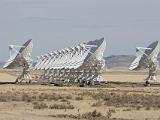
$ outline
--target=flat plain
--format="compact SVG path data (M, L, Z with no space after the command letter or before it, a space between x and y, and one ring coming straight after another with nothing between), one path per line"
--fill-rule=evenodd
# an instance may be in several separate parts
M123 71L112 71L110 70L103 74L104 80L108 81L108 84L103 86L89 87L90 86L82 87L78 87L74 86L70 87L58 87L51 85L45 85L11 84L0 84L0 120L46 120L44 119L51 120L106 120L160 120L160 76L158 72L157 81L152 83L151 87L143 87L144 79L148 76L146 71L135 72ZM7 74L11 72L0 71L0 83L13 82L16 78L16 74Z

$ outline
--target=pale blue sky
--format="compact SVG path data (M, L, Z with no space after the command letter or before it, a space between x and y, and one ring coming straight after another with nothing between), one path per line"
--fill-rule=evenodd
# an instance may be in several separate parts
M0 0L0 61L8 59L9 55L8 46L10 44L16 44L20 45L24 43L28 39L32 38L34 42L33 58L41 54L54 50L63 48L69 46L73 46L79 43L84 42L98 38L105 37L107 44L107 49L104 56L108 56L114 54L135 54L135 46L147 46L151 42L156 40L160 40L160 0Z

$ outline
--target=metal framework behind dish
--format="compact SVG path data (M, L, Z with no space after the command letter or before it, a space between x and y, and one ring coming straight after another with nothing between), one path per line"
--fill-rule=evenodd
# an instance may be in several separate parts
M136 53L137 57L136 58L133 62L129 68L131 70L140 70L148 68L149 70L149 75L146 79L146 85L149 85L150 84L150 80L156 80L156 73L159 66L159 63L157 59L158 55L160 51L160 45L158 41L155 41L146 48L138 47L136 49Z
M44 70L44 78L45 80L49 80L51 82L59 81L78 82L90 82L98 80L102 80L101 74L103 69L105 65L105 62L103 58L103 54L105 50L106 46L106 42L103 38L97 40L91 41L87 43L80 44L75 47L71 47L60 50L43 55L39 57L38 56L38 60L34 68L37 70Z
M24 80L29 81L31 80L29 69L31 68L32 64L32 60L31 56L33 45L33 43L31 39L29 40L24 44L22 46L12 45L9 46L10 56L9 60L7 61L3 67L5 69L14 69L22 67L23 69L22 73L21 74L17 79L16 82L17 82L21 81L20 82ZM20 50L17 50L18 49Z

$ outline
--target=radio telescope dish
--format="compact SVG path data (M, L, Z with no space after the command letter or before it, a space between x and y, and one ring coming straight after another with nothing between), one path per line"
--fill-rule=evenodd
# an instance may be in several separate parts
M33 45L32 39L29 40L24 44L21 46L13 45L9 45L10 58L9 59L5 64L3 67L3 69L16 69L22 67L23 69L23 70L22 74L18 77L16 81L18 82L19 80L23 81L21 80L30 80L29 70L32 65L32 60L31 56Z
M156 41L154 42L147 47L148 48L138 47L136 49L136 57L134 61L132 63L129 68L131 70L137 70L135 71L146 69L148 68L149 70L149 75L146 79L146 85L150 85L150 80L156 80L156 74L159 64L158 60L157 59L158 55L160 51L160 45L158 41Z
M101 74L103 69L105 65L105 60L104 62L103 56L106 46L106 42L103 37L100 39L99 39L85 43L78 44L78 45L74 47L70 47L59 50L42 55L39 57L35 66L35 70L42 70L44 71L44 75L43 77L46 81L46 79L52 82L59 81L67 81L83 83L84 82L91 82L99 80L102 80Z

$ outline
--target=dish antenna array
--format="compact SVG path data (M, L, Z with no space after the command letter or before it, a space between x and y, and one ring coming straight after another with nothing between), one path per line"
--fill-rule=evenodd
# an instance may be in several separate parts
M22 74L17 78L16 82L21 82L23 80L30 81L31 79L29 72L30 67L31 69L32 64L32 60L31 55L33 46L32 39L29 40L24 44L22 46L12 45L9 46L10 57L8 61L7 61L3 67L5 69L14 69L22 67L23 69Z
M158 55L160 51L160 46L158 41L156 41L154 42L147 47L148 48L138 47L136 49L136 54L137 56L130 66L129 69L132 70L140 70L148 68L149 70L149 74L147 78L146 79L146 84L145 84L146 86L150 85L150 81L152 80L156 80L156 74L159 64L158 60L157 59Z
M44 70L44 75L43 77L51 82L62 81L86 83L93 83L93 82L98 80L102 80L101 74L103 69L105 65L105 62L103 58L103 54L105 50L106 46L106 42L105 42L104 38L102 38L97 40L91 41L87 43L80 44L74 47L70 47L60 50L59 50L42 55L39 57L38 58L37 62L34 68L37 70Z

